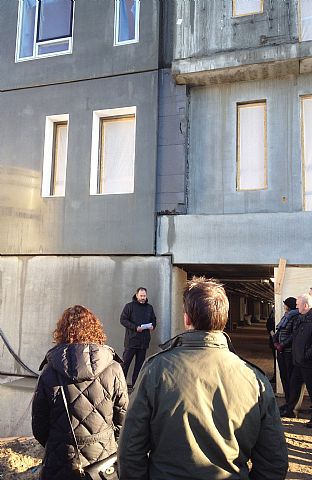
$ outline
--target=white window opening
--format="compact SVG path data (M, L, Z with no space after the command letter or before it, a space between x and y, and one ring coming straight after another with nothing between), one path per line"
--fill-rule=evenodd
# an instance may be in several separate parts
M59 115L47 117L46 118L44 154L42 184L42 197L58 197L65 196L66 173L67 159L68 127L68 123L69 117L67 113L63 115Z
M302 137L302 165L303 187L303 206L304 210L308 211L312 211L312 137L311 133L312 129L312 97L301 97L301 115Z
M134 192L134 174L135 152L136 112L136 107L121 108L97 111L93 113L92 149L91 154L90 195L104 194L126 194Z
M237 105L237 190L255 190L267 188L267 143L266 120L266 102L254 102L256 103L241 104Z
M299 0L298 6L299 12L299 37L300 41L307 41L312 40L312 0Z
M240 16L256 14L263 13L263 0L233 0L233 16Z
M114 45L120 45L125 44L134 43L139 41L139 22L140 4L140 0L115 0L115 16L114 39Z
M74 0L20 0L19 7L17 44L16 61L25 60L48 56L64 54L72 52L72 38L73 24Z

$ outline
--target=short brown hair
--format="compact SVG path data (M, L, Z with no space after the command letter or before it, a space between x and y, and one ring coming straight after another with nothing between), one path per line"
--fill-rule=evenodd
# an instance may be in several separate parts
M70 344L75 343L104 345L106 340L106 336L100 321L89 309L81 305L75 305L66 309L58 321L56 328L53 334L54 341L58 344L65 343Z
M192 280L188 281L183 294L183 300L184 310L191 320L193 327L197 330L213 331L214 330L223 330L226 325L228 317L229 304L227 296L223 287L218 281L212 278L208 279L204 277L193 277Z

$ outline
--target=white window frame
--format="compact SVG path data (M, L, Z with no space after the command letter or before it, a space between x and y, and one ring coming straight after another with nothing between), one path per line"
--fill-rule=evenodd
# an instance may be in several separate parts
M304 39L303 36L303 27L302 8L302 0L298 0L298 17L299 35L299 41L302 42L306 41L310 41L312 40L312 36L309 38ZM310 19L311 18L311 23L312 21L312 17L308 17L306 17Z
M65 197L66 183L67 160L68 148L69 117L69 114L61 114L59 115L46 116L45 130L44 151L43 165L42 176L42 197ZM66 159L64 169L64 190L62 194L51 194L51 185L53 160L54 142L54 128L55 124L65 122L67 123L67 136Z
M90 181L90 195L125 195L134 193L135 158L136 140L136 106L129 107L126 107L110 109L98 110L93 112L92 133L91 156ZM132 191L123 193L113 192L105 193L107 192L98 192L98 170L100 159L100 135L101 119L108 119L111 117L124 117L127 116L134 116L135 127L134 128L134 147L133 164Z
M310 146L310 155L308 155L307 149L307 143L311 143L310 141L311 135L309 130L306 136L306 124L304 112L304 103L306 99L312 102L312 95L305 95L300 97L300 101L301 107L300 111L301 119L301 146L302 168L302 193L303 211L312 211L312 204L310 209L307 205L307 197L306 193L308 189L307 184L308 182L306 169L307 170L308 163L310 163L309 167L312 168L312 161L308 161L308 156L312 159L312 144L308 146ZM311 199L309 199L309 203L311 203ZM309 196L312 197L311 193ZM309 183L311 184L311 179ZM312 177L311 173L310 178Z
M237 123L237 132L236 143L237 143L236 150L237 148L236 157L237 168L236 183L236 191L253 191L264 190L268 188L267 173L267 105L266 100L260 100L258 101L250 101L242 103L238 103L236 106L237 114L236 113ZM263 176L263 185L258 187L242 187L241 184L241 152L241 133L240 114L240 110L246 108L254 107L256 106L260 106L264 107L263 126L264 139L263 152L263 169L264 167Z
M114 26L114 46L124 45L128 44L137 43L139 42L139 34L140 12L140 0L135 0L136 2L136 12L137 12L135 20L135 38L130 40L122 41L118 41L119 28L120 12L120 0L115 0L115 5Z
M264 0L261 0L260 3L260 10L258 11L251 12L239 14L240 13L236 13L236 6L237 0L232 0L232 16L235 17L249 16L250 15L262 14L264 10Z
M26 57L20 57L19 55L21 43L22 26L23 6L23 0L19 0L18 16L17 27L17 36L15 58L15 63L26 61L56 56L72 54L73 44L74 21L75 5L75 0L73 0L72 23L72 29L71 36L52 40L37 42L36 37L38 22L39 2L40 1L36 0L36 9L34 30L33 47L33 55ZM69 42L67 50L43 54L39 54L39 47L46 45L48 46L53 44L62 43L65 41Z

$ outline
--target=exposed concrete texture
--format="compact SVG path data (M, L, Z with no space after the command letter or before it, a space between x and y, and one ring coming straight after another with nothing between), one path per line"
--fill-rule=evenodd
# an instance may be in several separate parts
M300 96L311 94L312 75L299 75L301 76L280 80L276 79L257 82L245 82L209 87L191 88L189 156L189 181L188 212L194 214L221 214L263 212L287 212L302 211L302 181ZM237 159L237 103L251 102L265 99L267 107L267 171L268 189L236 191Z
M286 258L289 264L299 264L304 265L312 263L311 249L312 227L312 212L297 212L296 213L225 215L197 215L175 216L162 216L158 218L157 239L157 253L161 255L173 255L173 264L183 264L188 263L201 264L278 264L280 257Z
M176 27L174 54L174 59L184 59L194 57L205 57L217 52L235 51L242 49L251 49L266 45L276 45L298 41L297 0L264 0L264 12L257 14L237 17L233 17L232 6L232 1L214 0L187 1L181 0L176 0Z
M0 94L0 110L7 113L0 118L1 143L0 148L0 213L1 217L0 252L8 254L62 253L95 254L154 254L154 223L156 180L157 104L158 80L157 72L140 74L15 91ZM135 183L133 194L124 194L89 196L90 175L92 122L93 110L137 106L136 122ZM69 113L68 154L65 197L41 198L41 188L46 116Z
M184 213L186 209L186 150L187 128L188 100L185 86L176 86L172 79L170 70L161 70L159 74L159 101L158 150L157 177L157 212L168 211L178 213Z
M185 286L187 279L187 273L181 269L177 267L172 267L172 276L171 299L171 337L173 337L185 330L183 318L183 290Z
M153 334L149 354L156 352L160 343L170 338L171 332L170 318L171 266L170 258L136 257L41 257L0 257L0 324L13 349L30 368L36 372L47 350L52 347L52 334L57 321L64 309L73 304L79 303L88 306L102 321L108 338L107 343L115 349L120 356L123 352L124 329L120 324L120 314L125 304L131 301L137 286L145 286L148 291L149 302L153 305L158 322L157 328ZM24 425L18 433L11 430L13 413L16 420L22 415L29 398L29 394L25 397L21 393L20 386L12 384L9 393L6 386L0 388L0 406L2 421L0 435L29 434L29 428ZM0 359L1 371L20 374L24 373L5 347L0 345Z
M102 0L80 0L75 2L75 8L73 38L73 50L72 54L39 59L15 63L15 54L18 7L18 1L1 0L0 13L1 48L0 55L0 90L4 90L39 85L67 82L78 80L111 76L142 71L154 70L158 68L159 3L157 0L149 0L140 3L140 42L124 45L114 46L114 1Z

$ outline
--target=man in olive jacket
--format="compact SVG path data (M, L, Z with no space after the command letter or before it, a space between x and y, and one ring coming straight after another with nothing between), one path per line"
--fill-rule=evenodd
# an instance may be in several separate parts
M229 349L227 338L223 331L227 321L228 301L223 287L213 279L207 280L201 277L188 282L184 292L184 321L186 332L172 340L168 349L147 359L138 378L136 388L131 397L119 443L119 458L120 480L184 480L222 479L285 480L288 466L287 449L276 401L269 381L260 370L242 360ZM251 467L246 463L251 459Z

